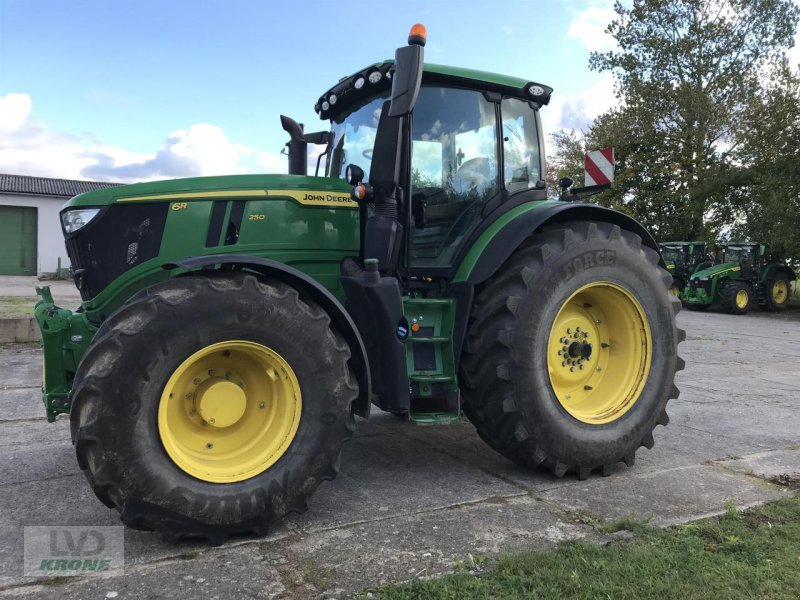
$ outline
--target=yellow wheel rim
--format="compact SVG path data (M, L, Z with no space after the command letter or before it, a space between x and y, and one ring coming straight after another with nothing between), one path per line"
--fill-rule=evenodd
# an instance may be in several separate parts
M672 285L669 290L670 293L674 296L679 298L680 296L680 292L679 288L675 285Z
M551 386L562 407L577 420L590 424L604 424L617 420L633 407L645 386L652 359L652 335L642 307L629 291L616 284L608 282L595 282L579 288L560 308L549 334L547 357L547 363Z
M773 301L778 304L784 303L788 297L788 283L783 280L778 280L774 282L771 290Z
M159 402L158 421L160 438L168 455L180 469L200 480L217 483L228 483L246 480L267 470L285 453L295 436L299 425L302 405L298 379L288 363L277 353L268 347L248 341L227 341L205 347L184 360L167 382Z
M736 306L740 309L746 308L749 302L749 296L746 290L741 289L736 292L735 300Z

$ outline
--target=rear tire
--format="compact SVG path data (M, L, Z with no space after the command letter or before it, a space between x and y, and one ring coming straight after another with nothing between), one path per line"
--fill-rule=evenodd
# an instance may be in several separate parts
M99 500L119 511L123 522L134 528L159 531L165 539L202 538L221 544L232 533L266 534L271 524L288 513L306 511L306 500L322 481L336 476L342 443L351 437L354 427L352 405L359 389L348 365L349 349L322 309L285 283L259 280L249 274L234 273L175 279L153 286L104 322L83 360L74 381L71 428L78 461ZM196 394L168 393L188 364L188 385L200 385ZM197 371L217 360L225 374ZM206 436L212 446L195 448L197 435ZM251 437L250 422L263 437ZM271 355L279 356L283 362L269 363ZM232 413L230 397L240 404ZM198 402L202 401L196 411L186 403ZM271 443L275 452L261 455ZM284 418L284 426L269 430ZM177 406L172 418L163 416ZM262 462L252 466L254 455Z
M730 280L723 284L719 292L720 302L723 308L730 314L743 315L751 310L753 303L753 291L750 285L744 281L738 280Z
M677 355L677 345L686 335L676 327L674 317L680 309L680 301L669 293L672 277L658 265L658 253L643 245L640 237L607 223L571 222L530 237L476 296L461 368L464 410L482 438L493 448L510 459L535 467L543 466L559 477L572 470L583 480L595 468L606 474L620 460L631 466L639 446L652 447L654 426L669 422L665 409L668 399L678 397L673 375L685 364ZM588 341L595 340L594 349L589 348L584 372L564 372L567 384L553 374L564 366L559 329L570 322L563 317L565 310L583 311L598 322L608 315L611 321L640 316L643 325L631 328L631 343L599 348L606 338L594 332ZM594 384L597 376L598 403L572 404L566 391L573 377L580 390L581 377ZM604 377L600 364L607 366L606 373L623 372L627 361L648 368L634 369L628 399L614 395L614 377ZM634 342L650 330L647 352ZM625 328L620 328L606 340L623 339ZM611 302L604 314L601 304ZM596 364L592 362L592 352L597 353Z
M791 294L791 283L788 278L779 274L771 277L766 281L764 288L764 296L763 309L771 311L776 311L785 309L788 305Z

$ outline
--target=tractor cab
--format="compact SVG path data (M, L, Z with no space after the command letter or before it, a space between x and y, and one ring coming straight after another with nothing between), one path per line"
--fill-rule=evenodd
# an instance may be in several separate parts
M762 244L743 242L732 242L725 245L723 249L723 263L738 263L741 273L742 278L748 280L753 279L754 274L760 267L761 263L765 261L768 246Z
M528 80L466 69L421 63L425 34L410 37L409 46L398 49L396 59L371 65L345 78L320 96L314 108L322 119L330 120L331 128L326 138L325 176L362 186L352 197L361 205L363 236L359 260L376 259L383 274L398 274L406 281L421 277L450 277L469 247L468 241L494 211L503 212L522 203L548 198L544 176L544 138L537 109L549 102L552 88Z
M709 267L714 263L707 253L707 246L705 242L673 241L675 242L664 242L659 244L662 254L668 270L673 276L673 283L670 289L673 294L680 298L690 277L696 272Z

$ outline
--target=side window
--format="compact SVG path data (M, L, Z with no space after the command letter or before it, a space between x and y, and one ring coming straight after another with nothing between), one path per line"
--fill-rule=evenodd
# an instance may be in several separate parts
M411 262L414 267L447 266L452 264L466 238L480 222L482 208L499 190L495 105L477 91L452 88L425 86L421 90L413 113L412 148L412 211L417 217L412 224Z
M528 103L517 99L507 98L502 101L501 106L503 144L504 158L504 183L507 190L511 193L535 187L536 183L541 179L540 167L539 144L534 111Z

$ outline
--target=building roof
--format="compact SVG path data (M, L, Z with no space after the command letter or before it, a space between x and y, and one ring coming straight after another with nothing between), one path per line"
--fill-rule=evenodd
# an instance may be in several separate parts
M37 177L21 175L4 174L0 173L0 193L9 193L54 196L69 198L85 192L122 185L117 183L86 181Z

